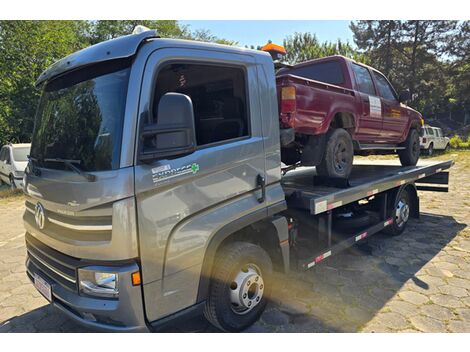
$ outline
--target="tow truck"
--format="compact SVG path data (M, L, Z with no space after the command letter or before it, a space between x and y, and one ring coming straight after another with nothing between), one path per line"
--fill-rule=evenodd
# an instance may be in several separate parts
M43 91L37 112L29 162L24 176L26 207L23 219L26 230L27 274L36 287L56 308L83 325L105 331L157 331L182 319L202 313L215 326L224 331L242 331L259 318L270 299L274 271L307 270L345 249L382 231L395 235L402 235L410 218L419 216L419 191L448 191L448 171L454 162L422 162L416 166L404 166L387 162L356 160L349 178L321 177L313 167L285 167L281 162L279 116L273 60L267 52L200 42L161 38L153 31L142 32L100 43L77 52L53 64L38 79L37 84Z

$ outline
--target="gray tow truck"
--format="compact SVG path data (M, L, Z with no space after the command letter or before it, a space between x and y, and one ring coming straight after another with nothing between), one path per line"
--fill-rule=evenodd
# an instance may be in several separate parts
M40 76L37 83L43 91L37 112L29 162L24 178L27 273L36 287L53 305L76 321L90 327L110 331L157 331L181 318L203 313L212 324L224 331L240 331L257 321L269 300L274 271L306 270L346 248L383 230L392 235L402 234L409 218L419 216L418 190L447 191L449 169L452 161L405 167L377 162L355 164L349 180L317 177L314 167L281 169L279 119L274 66L271 56L265 52L199 42L159 38L154 31L145 31L98 44L75 53L55 63Z

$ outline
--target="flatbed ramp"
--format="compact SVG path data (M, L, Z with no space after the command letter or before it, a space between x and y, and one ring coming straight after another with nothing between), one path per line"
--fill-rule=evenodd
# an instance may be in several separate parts
M350 178L346 182L339 180L323 180L317 177L315 167L300 167L287 173L283 178L282 183L288 206L292 208L307 209L313 216L341 206L411 182L416 183L418 190L447 191L448 177L448 169L454 164L452 160L439 162L431 161L420 161L417 166L404 167L394 161L382 160L378 161L355 161Z

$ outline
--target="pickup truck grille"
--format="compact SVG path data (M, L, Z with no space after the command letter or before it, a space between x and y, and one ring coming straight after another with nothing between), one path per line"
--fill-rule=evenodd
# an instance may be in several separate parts
M26 236L26 246L30 263L32 264L46 275L62 286L76 292L77 290L77 269L80 265L80 260L63 254L43 244L27 233Z

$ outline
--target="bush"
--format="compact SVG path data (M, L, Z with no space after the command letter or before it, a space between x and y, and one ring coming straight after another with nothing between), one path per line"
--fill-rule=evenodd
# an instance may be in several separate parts
M462 138L460 136L456 135L451 138L450 139L450 146L454 149L466 149L470 148L470 135L465 142Z

